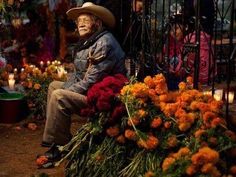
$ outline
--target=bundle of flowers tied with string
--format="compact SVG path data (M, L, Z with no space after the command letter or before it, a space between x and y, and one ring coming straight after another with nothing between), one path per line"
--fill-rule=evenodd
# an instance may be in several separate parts
M58 165L65 159L69 160L66 166L66 176L100 176L104 177L111 176L120 176L131 177L144 176L148 177L163 176L211 176L218 177L226 175L236 175L235 155L236 145L236 134L227 128L227 124L221 111L223 106L223 102L215 100L211 95L205 95L201 92L193 88L192 78L188 77L185 82L180 82L178 91L168 91L165 78L161 73L153 77L147 76L142 83L132 80L123 87L110 87L102 82L94 85L88 93L88 99L92 106L89 111L84 110L90 117L90 121L80 128L77 133L67 145L60 147L61 152L67 152L67 155L56 164ZM121 106L114 119L115 105ZM125 106L125 111L120 108ZM104 97L106 92L108 98ZM101 95L101 100L97 99ZM119 89L121 89L118 96Z

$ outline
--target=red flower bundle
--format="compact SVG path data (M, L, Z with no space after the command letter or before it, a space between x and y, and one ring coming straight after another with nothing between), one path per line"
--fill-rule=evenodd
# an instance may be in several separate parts
M90 117L100 112L110 112L111 114L110 121L114 121L121 117L125 111L125 107L124 106L116 97L120 92L120 91L128 80L124 75L120 74L117 74L113 76L109 76L105 77L102 81L96 83L88 90L87 95L88 107L84 109L81 110L81 115Z

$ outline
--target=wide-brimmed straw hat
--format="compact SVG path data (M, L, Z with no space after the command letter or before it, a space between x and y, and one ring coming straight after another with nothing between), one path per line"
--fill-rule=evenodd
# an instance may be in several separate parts
M83 7L77 7L69 9L66 13L70 19L75 20L76 20L79 15L82 14L87 13L92 14L96 16L102 20L104 24L111 28L113 28L115 25L115 18L113 14L106 8L98 5L96 5L91 2L86 2L81 6Z

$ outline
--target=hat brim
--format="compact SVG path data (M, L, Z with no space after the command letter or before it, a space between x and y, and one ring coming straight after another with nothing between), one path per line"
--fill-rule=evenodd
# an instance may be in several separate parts
M79 15L81 14L88 13L96 16L102 20L105 25L111 28L113 28L115 25L115 18L113 14L107 9L101 6L95 5L91 5L93 6L79 7L72 8L65 13L67 14L69 19L76 20Z

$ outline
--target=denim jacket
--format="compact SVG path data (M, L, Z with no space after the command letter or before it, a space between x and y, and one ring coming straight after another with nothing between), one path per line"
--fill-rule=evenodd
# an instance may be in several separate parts
M125 60L125 54L119 44L110 32L105 32L101 37L90 46L76 53L74 61L75 68L75 72L71 75L67 82L63 86L63 88L68 90L82 94L85 94L89 88L95 83L101 80L108 75L113 75L118 73L126 75Z

